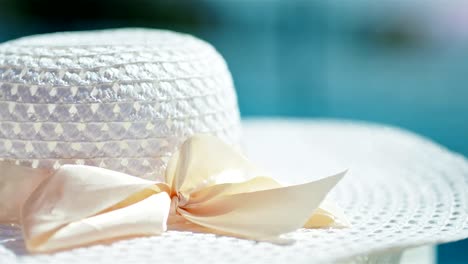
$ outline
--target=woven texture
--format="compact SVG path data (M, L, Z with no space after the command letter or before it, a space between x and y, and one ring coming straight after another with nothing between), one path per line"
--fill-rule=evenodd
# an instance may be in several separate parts
M239 113L231 76L223 59L210 45L191 36L168 31L136 29L115 30L72 33L60 33L28 37L0 44L0 158L15 161L20 164L35 167L57 167L62 164L73 163L104 167L147 178L161 177L168 159L176 147L189 136L198 133L214 134L235 145L239 139Z
M468 160L418 136L398 129L374 125L324 121L248 121L244 127L243 144L250 158L270 171L285 183L296 183L330 174L348 167L349 172L331 195L346 212L352 223L352 227L344 229L302 229L284 236L296 240L295 244L284 246L213 235L171 231L159 236L130 239L107 245L99 245L46 255L31 256L25 253L20 231L14 227L0 226L0 259L5 263L88 263L92 262L115 263L323 263L398 263L401 251L408 247L452 241L468 237L467 199L468 181Z

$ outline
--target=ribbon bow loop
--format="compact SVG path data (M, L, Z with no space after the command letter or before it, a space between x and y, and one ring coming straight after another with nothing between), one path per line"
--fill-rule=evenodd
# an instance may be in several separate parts
M48 252L90 244L105 240L112 240L123 237L160 234L168 229L211 232L258 240L273 238L301 227L341 226L349 224L339 208L328 202L323 202L326 195L345 174L342 173L316 181L298 185L284 187L269 177L262 176L258 169L232 147L212 136L198 135L185 141L171 159L166 170L165 182L150 181L114 171L96 167L80 165L65 165L48 174L42 170L19 167L4 162L0 164L0 169L14 171L16 175L0 175L0 183L3 176L7 178L10 188L27 188L31 193L21 192L18 196L14 196L15 203L22 207L19 219L22 227L27 248L32 252ZM11 212L4 215L0 214L0 222L14 219L18 209L9 207ZM36 188L23 179L37 179L33 182L41 182ZM7 206L0 202L0 209ZM4 195L0 190L0 199Z

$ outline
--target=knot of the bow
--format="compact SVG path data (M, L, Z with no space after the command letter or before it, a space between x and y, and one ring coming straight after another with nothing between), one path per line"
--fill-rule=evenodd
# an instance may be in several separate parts
M188 200L188 199L185 195L181 193L177 193L177 194L172 196L171 200L170 211L170 215L176 215L177 213L177 208L182 207L187 204Z

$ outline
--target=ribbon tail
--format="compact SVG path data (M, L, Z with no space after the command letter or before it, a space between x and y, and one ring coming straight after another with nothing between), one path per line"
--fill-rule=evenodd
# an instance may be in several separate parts
M126 174L100 168L80 165L66 165L59 168L55 173L40 184L23 205L21 216L21 222L24 238L28 249L32 252L46 252L83 245L103 240L125 236L160 233L166 229L166 221L169 212L170 200L167 192L168 188L165 184L140 179Z
M340 179L344 176L345 172L313 182L297 185L244 193L239 193L220 197L192 207L179 209L178 211L183 217L192 222L222 233L226 233L246 238L262 240L276 237L284 233L290 232L303 227L317 209L331 189L338 183Z
M168 229L166 225L170 208L170 198L166 192L162 192L151 196L136 203L130 205L104 214L100 214L70 223L54 231L43 234L25 242L29 251L34 252L48 252L81 246L103 241L110 242L123 237L129 237L149 235L159 235Z
M13 223L18 224L20 220L20 212L23 205L26 200L41 182L45 180L51 174L48 170L42 169L35 169L18 165L5 161L0 161L0 223Z
M325 200L321 203L319 207L308 220L304 226L304 228L320 228L327 227L340 228L352 226L342 209L333 202Z
M183 207L187 209L192 207L196 207L210 200L229 195L265 190L269 189L273 189L283 187L280 184L271 178L262 176L260 177L256 177L247 181L239 183L225 183L221 184L213 185L192 193L190 193L190 205Z

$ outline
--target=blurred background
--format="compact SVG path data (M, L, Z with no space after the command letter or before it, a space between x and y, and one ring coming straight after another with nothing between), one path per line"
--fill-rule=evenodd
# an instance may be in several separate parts
M227 60L235 80L241 110L243 117L265 116L311 117L354 119L390 124L408 129L430 138L452 150L468 156L468 1L394 0L219 0L185 1L127 0L86 0L74 1L52 0L0 0L0 42L26 35L58 31L83 30L122 27L145 27L171 29L195 35L212 43ZM468 240L437 247L439 263L468 263Z

